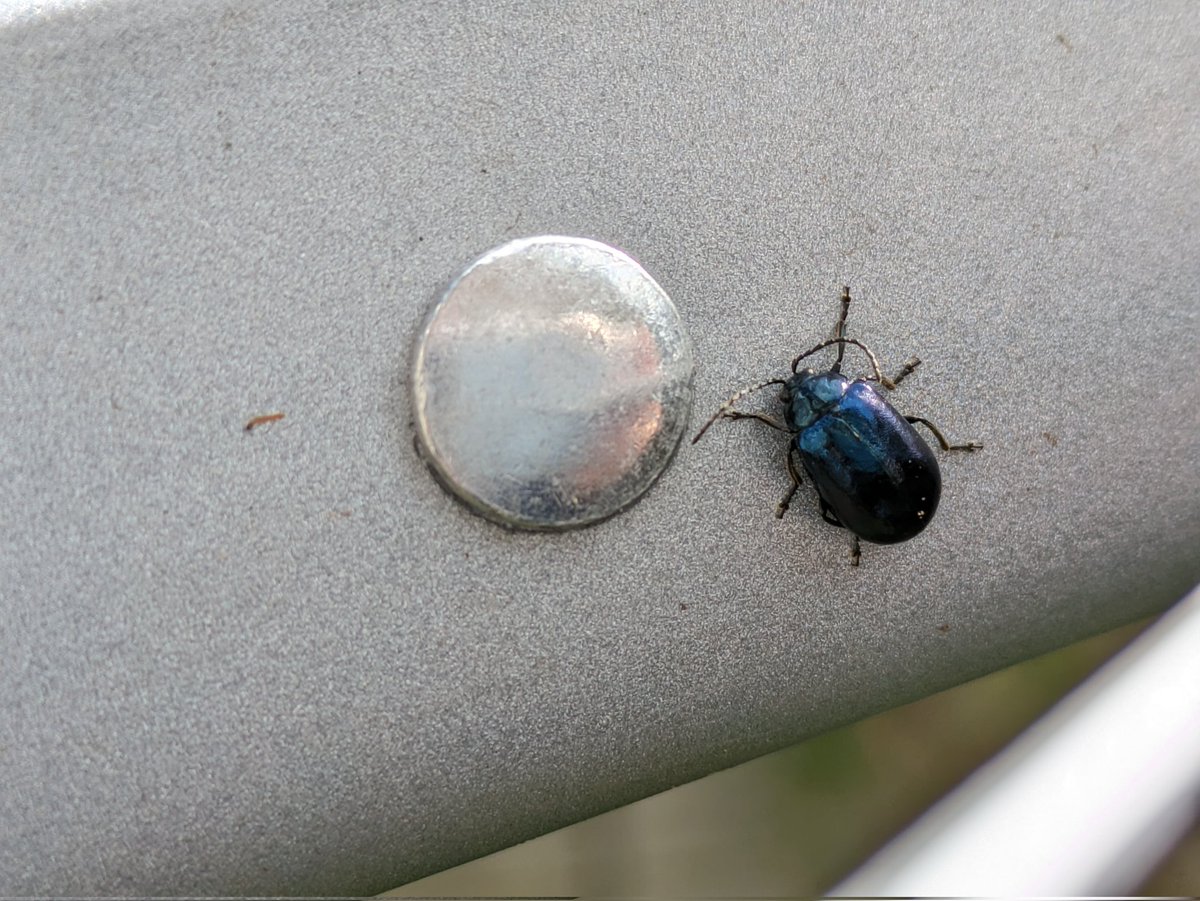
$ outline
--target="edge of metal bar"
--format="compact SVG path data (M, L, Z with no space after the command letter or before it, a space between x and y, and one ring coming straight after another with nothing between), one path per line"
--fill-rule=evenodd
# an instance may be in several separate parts
M1182 837L1200 812L1200 591L1198 586L1128 647L830 892L830 896L1068 896L1121 894L1134 890Z

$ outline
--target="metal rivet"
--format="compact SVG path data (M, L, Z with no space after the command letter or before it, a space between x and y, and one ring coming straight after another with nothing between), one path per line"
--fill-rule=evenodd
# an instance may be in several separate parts
M603 520L633 502L648 489L672 457L690 412L693 358L690 344L675 307L661 287L635 261L617 249L588 239L544 236L513 241L491 251L469 266L450 286L431 313L419 339L412 378L417 430L423 455L445 485L476 511L506 526L531 529L567 529Z

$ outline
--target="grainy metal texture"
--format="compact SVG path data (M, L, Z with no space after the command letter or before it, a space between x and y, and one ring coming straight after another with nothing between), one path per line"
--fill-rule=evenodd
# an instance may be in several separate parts
M0 804L0 894L368 894L1163 608L1200 579L1199 429L1200 7L1193 3L991 6L800 4L487 4L165 3L155 0L20 18L0 29ZM788 480L773 432L730 428L679 454L652 491L625 514L583 531L513 534L472 515L435 484L412 447L410 353L426 311L465 262L515 236L584 234L627 249L664 285L695 342L697 411L713 411L731 387L779 372L825 328L839 286L855 289L854 331L893 369L912 352L925 361L904 386L906 410L985 443L982 454L945 459L938 519L918 538L844 565L844 538L799 497L783 523L771 511ZM277 411L287 418L246 433L250 418Z
M623 252L592 240L542 235L510 242L483 255L454 280L431 314L417 341L412 387L416 430L428 462L449 489L488 518L513 527L554 530L592 524L630 505L649 488L673 455L688 417L694 365L691 346L674 305L653 278Z

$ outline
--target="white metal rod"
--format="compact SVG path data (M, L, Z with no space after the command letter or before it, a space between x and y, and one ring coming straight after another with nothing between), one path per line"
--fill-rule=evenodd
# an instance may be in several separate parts
M1200 811L1200 590L1195 589L1126 649L828 894L835 896L1048 896L1113 895L1133 891L1183 835Z

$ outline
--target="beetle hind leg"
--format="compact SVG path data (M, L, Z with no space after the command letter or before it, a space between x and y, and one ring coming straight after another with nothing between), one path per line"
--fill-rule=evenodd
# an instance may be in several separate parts
M847 528L840 521L823 498L819 498L820 508L820 513L824 521L838 528ZM851 533L850 565L856 567L860 565L861 551L861 545L860 540L857 534Z
M823 520L829 524L839 528L846 528L833 512L831 508L824 499L819 497L819 502L820 514Z
M906 420L913 424L922 424L933 434L944 451L970 451L981 450L983 446L981 442L970 441L960 444L951 445L940 430L928 420L921 417L905 416Z

